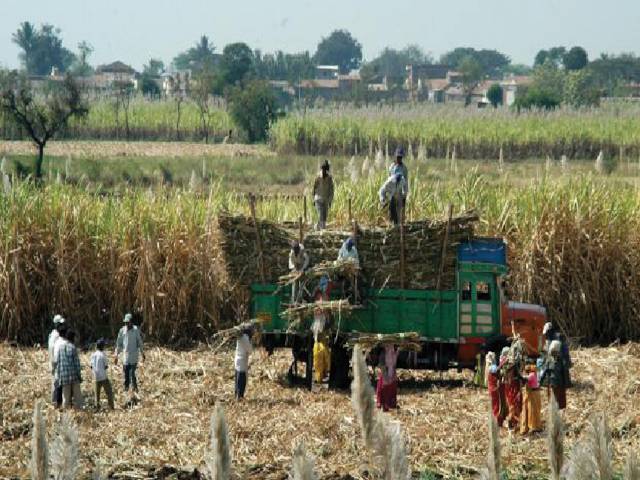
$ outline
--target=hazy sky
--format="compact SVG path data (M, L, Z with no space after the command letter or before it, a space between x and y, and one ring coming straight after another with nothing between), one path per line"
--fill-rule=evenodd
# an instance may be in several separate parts
M538 49L558 45L583 45L592 59L601 53L640 52L640 0L385 0L233 0L224 2L212 0L0 0L0 66L18 67L18 48L11 41L11 35L22 21L28 20L37 24L47 22L61 28L65 45L74 51L79 41L86 40L96 48L90 63L99 64L122 60L138 69L151 57L159 57L167 63L179 52L189 47L204 33L211 37L219 52L226 43L245 41L253 48L269 51L280 49L290 52L306 50L314 51L319 39L337 28L346 28L362 43L365 58L370 59L386 46L399 48L414 42L436 56L457 46L472 46L478 48L495 48L509 55L515 63L531 63Z

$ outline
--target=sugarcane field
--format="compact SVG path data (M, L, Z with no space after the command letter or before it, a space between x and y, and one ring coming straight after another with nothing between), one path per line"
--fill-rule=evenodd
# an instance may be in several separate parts
M499 7L462 0L455 5L399 0L391 8L381 2L247 2L219 4L186 0L175 6L147 0L84 4L8 1L0 20L0 380L0 480L261 480L640 480L640 58L637 54L639 5L540 1Z

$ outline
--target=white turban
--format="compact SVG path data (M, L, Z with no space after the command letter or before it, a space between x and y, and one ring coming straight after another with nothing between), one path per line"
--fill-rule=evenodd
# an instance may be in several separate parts
M543 335L545 335L552 329L552 325L551 322L547 322L544 324L543 331Z
M65 322L64 318L61 316L62 315L56 314L53 319L53 323L56 324L61 324Z

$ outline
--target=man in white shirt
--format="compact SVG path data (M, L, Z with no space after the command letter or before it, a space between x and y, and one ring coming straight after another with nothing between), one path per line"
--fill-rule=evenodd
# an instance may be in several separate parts
M100 406L100 398L101 390L104 389L107 396L109 407L112 411L114 408L114 402L113 393L110 381L107 374L108 362L107 357L104 352L105 343L104 339L99 339L96 344L97 349L92 355L90 361L92 371L94 375L95 385L95 397L96 409L99 410Z
M60 407L62 403L62 390L58 384L56 377L55 370L56 370L55 365L56 352L60 345L64 341L60 336L60 331L65 329L66 327L64 318L60 315L54 315L53 322L54 326L48 338L48 352L50 369L52 376L52 403L57 406ZM56 344L58 348L56 349Z
M145 359L143 348L143 343L139 329L134 325L132 325L132 315L128 312L123 319L124 326L119 331L116 343L115 358L115 363L117 366L118 356L122 352L123 360L122 358L124 378L124 391L128 392L130 385L134 393L138 393L138 387L136 374L136 370L140 355Z
M399 225L404 214L405 204L408 191L408 186L405 178L400 174L390 175L379 191L379 197L381 205L389 207L389 215L391 222L395 225Z
M243 330L237 340L236 344L235 357L234 361L235 365L235 396L238 401L244 397L247 380L247 374L249 366L249 357L252 351L251 338L253 331L249 328Z

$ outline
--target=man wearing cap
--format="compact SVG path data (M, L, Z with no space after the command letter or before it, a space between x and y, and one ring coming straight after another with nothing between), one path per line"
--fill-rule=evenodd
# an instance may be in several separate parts
M322 165L320 174L316 178L313 189L313 195L314 203L318 216L317 231L326 228L326 224L328 213L332 203L334 194L334 186L333 179L330 173L329 174L330 166L328 160L325 160Z
M54 315L53 322L54 326L48 338L48 350L49 360L52 377L52 403L59 407L62 405L62 390L60 387L56 377L56 362L55 364L56 354L64 340L60 337L60 332L64 330L66 326L64 318L60 315Z
M138 392L136 372L139 356L144 360L143 344L140 332L136 325L132 325L132 315L128 312L123 319L124 326L119 331L116 343L115 358L115 363L117 366L118 356L121 352L123 356L124 389L127 393L129 390L130 385L134 394Z
M401 174L397 173L388 177L379 192L379 197L381 205L384 206L388 205L390 221L395 225L400 225L401 217L404 213L405 202L407 194L407 185L406 180Z
M400 146L396 149L395 156L396 158L394 163L390 165L389 170L389 175L396 175L400 174L404 177L408 189L409 181L408 174L408 170L406 166L403 162L404 153L404 149Z

